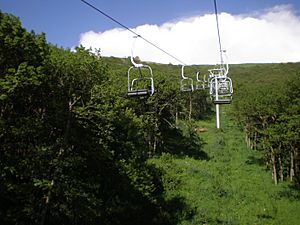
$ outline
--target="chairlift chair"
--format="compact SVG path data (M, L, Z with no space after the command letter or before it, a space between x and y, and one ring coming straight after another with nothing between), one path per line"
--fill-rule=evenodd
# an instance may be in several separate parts
M182 76L180 83L180 90L183 92L190 92L194 91L193 80L194 79L184 76L184 67L186 66L182 65L181 74L181 78Z
M210 84L210 95L212 100L214 104L230 104L232 101L232 96L233 92L232 81L229 77L223 78L225 77L215 77L211 79Z
M135 97L150 96L154 94L154 82L152 70L150 66L146 65L143 65L138 67L134 66L131 66L128 70L128 96L131 97ZM132 74L134 70L138 70L139 76L140 77L137 77L133 78ZM145 77L142 71L144 70L148 70L148 75ZM142 86L138 85L142 83Z
M204 85L205 89L210 89L210 81L209 77L208 80L206 74L205 76L204 74L203 79L205 86Z
M151 67L148 65L143 65L145 64L135 62L133 55L134 42L132 47L131 54L131 60L132 66L129 68L127 73L128 77L128 96L131 97L136 97L149 96L153 95L155 90L154 88L154 84L153 73ZM139 36L137 36L133 38L137 38ZM138 73L138 76L135 74ZM133 72L136 71L138 72Z
M207 83L205 79L205 74L203 78L204 79L201 79L199 78L200 72L197 72L196 77L196 82L195 89L198 90L205 90L207 86Z

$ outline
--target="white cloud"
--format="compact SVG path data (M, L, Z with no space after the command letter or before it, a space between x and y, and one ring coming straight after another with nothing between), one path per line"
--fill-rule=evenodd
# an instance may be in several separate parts
M300 62L300 20L289 5L281 5L269 9L258 15L233 15L226 13L221 13L219 16L220 29L223 49L226 49L229 59L229 63L249 63L296 62ZM219 62L219 55L217 34L215 16L213 13L204 15L182 19L178 21L165 23L161 25L151 25L147 24L131 29L146 39L187 64L214 64ZM102 56L128 57L131 53L131 49L133 41L133 34L127 30L123 29L113 29L98 33L91 31L81 34L80 42L84 47L100 48ZM166 54L139 38L135 43L134 54L139 56L144 61L150 61L162 63L167 63L180 64L180 62Z

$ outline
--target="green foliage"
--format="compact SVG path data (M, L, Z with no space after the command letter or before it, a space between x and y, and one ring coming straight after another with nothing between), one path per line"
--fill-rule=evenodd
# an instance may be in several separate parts
M28 33L14 16L0 13L0 91L0 111L1 115L0 126L0 138L1 144L0 159L0 223L7 224L123 224L176 224L178 211L185 206L182 199L171 199L167 201L163 198L162 171L147 162L148 157L164 151L164 143L171 136L167 134L171 129L177 132L177 138L186 138L180 130L174 127L176 114L172 103L176 103L176 99L171 102L165 102L175 93L174 89L156 95L151 98L131 100L126 98L126 77L123 72L127 70L126 60L112 69L99 54L79 47L72 51L63 49L47 44L43 35ZM199 139L193 138L194 146L200 147ZM168 149L175 151L175 147L169 142ZM180 208L169 207L175 202Z
M251 76L244 75L237 76L237 86L234 104L235 114L244 128L246 134L246 138L249 148L263 150L266 163L272 171L274 183L276 184L284 179L288 179L292 181L299 187L299 138L299 126L300 122L299 117L299 71L299 63L294 64L273 64L261 66L254 66L256 67ZM254 69L252 65L244 65L245 69Z
M221 119L222 123L222 130L216 130L213 120L197 122L199 126L208 128L207 132L200 134L207 142L203 150L209 154L209 160L201 161L189 157L181 158L169 154L165 154L158 158L152 160L159 168L163 168L166 171L163 177L163 182L166 187L166 199L175 197L184 199L187 207L182 211L180 224L278 224L298 224L299 218L298 212L300 208L299 199L299 191L287 188L287 182L275 187L272 183L269 174L262 168L260 163L261 153L247 149L242 137L242 133L238 129L234 122L229 120L223 115Z
M261 153L248 151L242 143L241 134L231 121L220 131L213 129L212 120L199 123L197 120L211 117L211 104L205 91L186 93L180 92L181 66L150 63L155 78L155 92L153 96L131 99L127 97L127 71L130 65L130 59L104 58L100 56L100 50L93 52L80 46L71 51L47 44L44 34L28 33L16 17L0 12L0 200L0 224L75 224L136 225L140 224L159 225L192 224L284 224L292 208L298 208L299 191L290 189L283 183L277 188L266 182L268 175L257 164L263 154L269 163L277 166L275 172L294 179L295 185L299 183L299 76L293 77L289 83L282 82L282 71L292 73L299 68L299 64L285 65L250 65L234 66L232 74L237 83L234 107L222 108L222 112L229 115L234 109L236 117L245 129L248 138L252 144L264 146ZM187 76L195 78L198 66L186 67ZM288 219L288 224L296 224L297 213ZM274 77L267 79L261 75L272 70ZM204 128L205 133L198 134L199 128ZM245 69L243 77L237 74ZM255 74L249 79L250 70ZM268 85L260 85L267 80Z
M31 66L37 67L41 65L44 61L44 57L47 55L48 47L45 41L45 34L35 35L34 32L28 33L21 25L20 21L15 17L11 15L2 13L0 11L0 74L4 75L7 70L11 68L16 68L22 63L26 63Z

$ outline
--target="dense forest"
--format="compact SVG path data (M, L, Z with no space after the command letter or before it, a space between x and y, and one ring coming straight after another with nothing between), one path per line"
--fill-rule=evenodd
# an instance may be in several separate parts
M129 58L101 57L101 50L85 49L79 46L73 50L61 48L47 42L45 35L26 31L15 16L0 12L0 224L79 224L132 225L147 224L151 225L202 224L297 224L300 207L300 161L299 157L300 133L300 63L232 65L230 69L235 91L232 105L221 107L222 130L214 129L214 107L206 90L184 93L179 91L181 67L177 65L149 63L153 71L155 83L155 94L149 97L127 98L127 71L131 64ZM186 67L186 75L194 79L198 70L204 75L211 66L195 65ZM263 185L265 192L260 192Z

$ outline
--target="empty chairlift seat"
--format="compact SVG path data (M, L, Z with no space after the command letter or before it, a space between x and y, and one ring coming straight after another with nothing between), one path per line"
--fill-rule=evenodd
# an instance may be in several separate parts
M210 95L212 100L214 104L230 104L232 101L232 92L233 94L232 82L230 78L228 77L221 77L215 76L217 77L212 78L210 82Z
M154 82L152 70L150 66L141 64L134 64L136 65L130 67L128 70L128 96L131 97L135 97L150 96L154 94Z

